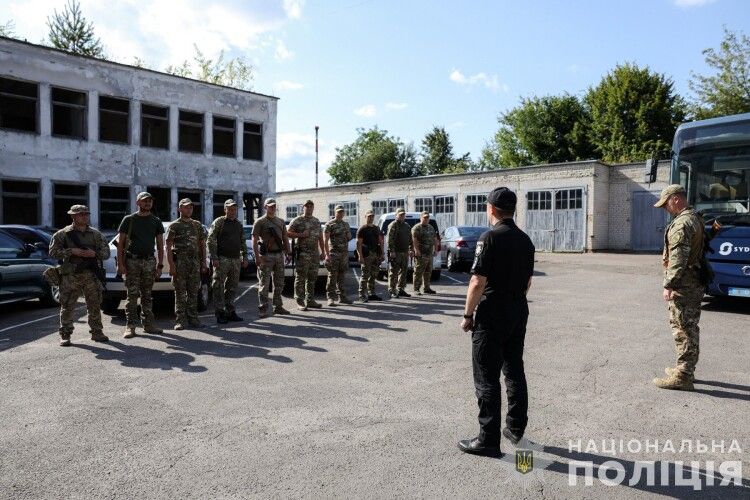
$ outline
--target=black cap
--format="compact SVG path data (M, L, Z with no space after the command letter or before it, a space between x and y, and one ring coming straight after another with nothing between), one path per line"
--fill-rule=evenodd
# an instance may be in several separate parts
M515 211L517 200L516 194L506 187L499 187L488 193L487 202L499 209L505 211Z

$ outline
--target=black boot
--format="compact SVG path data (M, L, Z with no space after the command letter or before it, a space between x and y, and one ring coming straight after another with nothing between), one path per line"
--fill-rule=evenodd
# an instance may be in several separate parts
M228 319L226 313L223 311L217 311L215 312L217 323L220 324L224 324L228 323Z
M237 311L231 311L228 316L226 320L233 322L239 322L244 321L243 318L238 316L236 312Z

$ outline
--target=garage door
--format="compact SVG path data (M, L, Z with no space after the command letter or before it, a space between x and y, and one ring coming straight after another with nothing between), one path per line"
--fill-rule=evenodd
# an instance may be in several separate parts
M584 250L585 242L585 212L583 200L584 188L568 188L564 189L529 191L527 197L526 229L537 250L541 251L572 252L580 252Z
M668 222L668 214L665 210L652 207L659 200L659 194L656 192L645 192L634 192L632 199L631 234L631 243L633 250L640 251L661 251L663 244L663 240L664 230Z

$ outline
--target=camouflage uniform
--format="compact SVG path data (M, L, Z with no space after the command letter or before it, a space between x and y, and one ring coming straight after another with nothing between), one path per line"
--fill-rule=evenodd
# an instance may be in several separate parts
M381 244L376 248L368 248L367 256L362 257L361 272L361 277L359 283L359 287L358 291L360 298L365 299L370 296L375 295L375 288L376 278L378 274L381 261ZM365 224L359 228L358 237L363 230L367 228L377 228L376 224Z
M175 274L172 278L175 294L175 309L176 323L183 324L189 323L194 324L199 322L197 310L197 296L201 286L201 245L206 239L206 232L201 223L193 219L178 218L170 223L166 232L166 240L172 240L174 269Z
M413 281L414 290L418 292L422 286L423 282L425 291L430 290L430 285L431 275L433 268L433 257L435 246L436 233L433 227L429 223L425 225L419 223L414 226L411 231L412 237L417 241L420 257L415 256L414 260Z
M306 238L297 238L295 245L295 300L307 304L314 302L314 289L317 278L320 261L319 238L321 231L321 222L314 216L307 217L303 215L296 218L290 223L289 229L297 233L310 232Z
M243 261L247 260L247 248L242 231L242 225L239 223L240 239L240 257L237 258L219 255L219 237L224 229L227 220L227 216L220 216L214 220L208 233L207 244L211 261L218 260L219 264L214 270L212 285L212 295L216 311L230 314L236 310L234 301L239 283L240 269Z
M102 284L92 271L87 269L79 271L76 269L85 259L73 256L72 251L76 246L70 238L69 233L74 230L74 225L69 225L55 233L51 241L49 252L50 257L63 261L60 271L61 276L59 287L61 309L60 314L60 335L63 340L69 339L74 329L73 321L76 304L82 293L86 302L90 332L94 340L104 337L100 306L102 301ZM81 244L95 251L97 260L103 261L109 258L110 250L101 233L88 226L85 231L78 234Z
M391 294L395 294L405 289L408 269L408 252L412 245L410 229L407 223L395 220L388 225L387 238L388 242L389 270L389 289Z
M253 236L257 237L261 243L266 246L266 253L263 257L263 263L258 269L259 285L259 310L264 311L268 308L270 286L273 282L273 307L278 308L283 308L282 292L284 285L284 278L285 256L284 240L287 234L287 230L283 220L275 215L272 219L265 214L257 220L253 227ZM273 231L276 236L271 236Z
M349 224L343 220L332 219L326 224L323 232L329 236L329 258L326 263L326 267L329 273L326 290L327 294L329 300L336 300L337 294L340 301L347 301L347 295L345 289L345 278L349 267L348 258L348 241L351 235Z
M665 269L663 287L676 291L676 297L668 303L668 307L672 334L676 344L677 360L677 371L692 380L699 355L699 322L701 310L701 303L705 288L700 282L700 260L703 247L704 223L703 218L688 207L674 218L665 231L663 263Z

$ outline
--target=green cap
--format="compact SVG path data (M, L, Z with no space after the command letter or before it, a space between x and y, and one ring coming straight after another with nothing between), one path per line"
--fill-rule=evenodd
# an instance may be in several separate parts
M80 214L89 214L90 212L87 206L78 204L77 205L73 205L67 213L71 215Z
M661 193L660 198L654 206L655 207L659 208L664 206L671 195L678 194L686 194L684 187L678 184L672 184L664 188Z
M144 199L149 199L147 198L153 199L153 197L150 193L146 192L140 192L137 196L137 201L140 201Z

